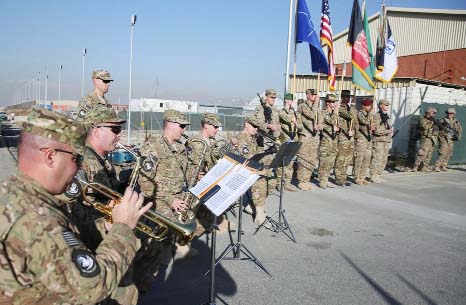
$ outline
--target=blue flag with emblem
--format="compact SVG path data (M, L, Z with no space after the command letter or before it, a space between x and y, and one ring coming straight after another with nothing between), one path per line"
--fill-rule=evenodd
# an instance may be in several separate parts
M311 16L305 0L298 0L296 19L296 43L300 43L305 42L309 43L311 59L312 72L328 74L328 65L326 57L323 51L316 31L311 19Z

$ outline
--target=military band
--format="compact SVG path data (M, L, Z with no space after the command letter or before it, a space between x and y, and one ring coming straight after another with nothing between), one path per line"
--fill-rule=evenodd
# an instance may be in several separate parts
M119 177L108 156L119 144L123 121L112 108L104 96L113 80L107 70L93 71L94 91L79 103L78 119L74 120L58 113L34 107L24 124L18 149L18 169L0 188L0 231L2 250L0 254L0 304L137 304L139 295L150 290L159 270L168 266L176 253L187 258L200 254L189 242L193 237L209 233L219 225L221 230L227 228L223 216L214 225L213 214L188 191L229 151L248 159L254 158L264 165L260 177L245 195L248 203L244 210L252 215L255 226L267 225L266 202L268 196L278 184L276 179L284 174L284 189L288 191L310 191L313 172L318 172L319 188L336 187L329 180L333 172L336 186L351 185L348 178L349 168L353 170L353 182L358 185L384 182L382 176L387 163L393 132L389 114L390 100L362 99L361 110L357 111L350 90L343 90L340 96L327 93L323 110L315 88L306 90L306 99L293 108L294 94L284 94L284 106L279 112L275 104L277 93L274 89L266 89L264 98L253 114L245 117L242 130L230 139L217 139L217 134L222 125L218 114L204 113L201 118L201 131L184 141L186 128L191 123L182 112L170 108L164 112L163 129L160 135L148 137L140 147L137 164L132 170L130 188L127 181ZM454 144L462 135L461 125L455 118L456 110L449 107L444 118L436 120L436 108L429 107L420 121L421 144L412 170L430 171L429 162L438 144L439 157L435 165L435 171L445 170L453 151ZM281 142L299 141L302 145L294 161L282 171L269 167ZM164 232L162 226L153 229L152 234L142 234L140 217L146 217L151 211L169 226ZM197 223L197 231L182 234L183 225ZM80 183L83 179L99 188L86 188ZM292 182L295 166L298 189ZM97 204L110 212L103 215Z

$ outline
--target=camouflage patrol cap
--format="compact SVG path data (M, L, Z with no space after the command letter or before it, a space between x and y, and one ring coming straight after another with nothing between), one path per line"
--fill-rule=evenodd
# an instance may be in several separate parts
M100 106L96 106L91 109L87 112L83 118L83 122L88 125L93 126L105 123L111 123L122 124L127 121L119 117L115 110L111 108L102 105Z
M434 107L428 107L425 111L425 113L428 113L433 112L437 113L437 109Z
M249 115L245 117L245 122L246 122L254 126L255 127L257 127L261 125L261 121L258 119L256 115Z
M92 72L92 79L99 79L107 81L113 81L113 79L111 77L109 72L105 70L96 70Z
M218 127L222 126L219 116L213 113L204 113L201 118L201 122L204 123L212 125L216 127Z
M325 101L328 102L334 102L338 99L337 98L335 94L327 94L325 98Z
M266 89L265 95L268 96L272 97L276 97L277 95L277 94L276 90L272 89Z
M448 108L446 111L447 114L451 113L456 114L456 109L454 108Z
M176 110L171 109L167 109L164 113L164 120L174 122L179 124L190 125L190 123L187 119L184 113L181 112Z
M389 106L390 106L390 101L386 99L380 99L378 102L378 104L383 104Z
M60 113L42 108L38 107L33 107L26 120L22 125L23 130L29 133L36 135L61 143L71 145L77 153L84 154L84 147L87 134L87 130L84 124Z
M317 93L315 89L307 89L306 92L306 94L316 95Z

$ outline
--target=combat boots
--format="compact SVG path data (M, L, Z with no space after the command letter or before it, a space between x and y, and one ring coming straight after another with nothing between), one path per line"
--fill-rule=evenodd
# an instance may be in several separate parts
M299 190L293 185L289 182L285 182L284 187L285 190L293 192L295 192Z
M430 167L428 166L423 166L421 170L423 172L431 172L432 171Z
M441 171L440 167L436 166L434 170L436 171L434 172L440 172Z
M440 169L442 171L447 171L448 170L447 167L443 166L441 166Z
M311 183L307 182L299 182L298 186L299 188L300 189L304 191L308 191L312 190L312 186Z
M360 185L365 185L364 180L360 178L356 178L354 181L355 184Z
M256 216L254 220L254 224L258 227L266 220L266 216L265 207L263 206L256 206Z
M382 182L379 177L378 175L372 175L370 179L371 182L378 184Z

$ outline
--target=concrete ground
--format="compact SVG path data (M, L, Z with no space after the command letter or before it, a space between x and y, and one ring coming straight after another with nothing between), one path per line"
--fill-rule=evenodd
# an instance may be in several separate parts
M263 264L271 276L269 276L251 261L222 260L216 271L216 304L238 305L243 304L268 305L275 304L366 304L370 305L385 304L429 304L466 304L466 169L458 168L447 172L437 173L403 173L386 175L386 183L321 190L317 188L309 192L285 193L284 202L287 217L297 241L293 243L286 235L263 230L254 235L250 215L245 215L243 242L247 247ZM192 245L201 251L198 257L185 259L177 258L174 263L160 274L152 291L140 298L140 305L159 304L202 304L208 300L209 283L210 277L202 275L209 269L210 254L205 235L201 240L195 240ZM231 242L227 234L217 237L217 255ZM278 197L272 195L267 202L267 210L272 216L278 207ZM231 221L238 222L230 215Z
M466 303L466 169L459 167L442 173L399 173L386 175L386 183L321 190L317 188L309 192L285 193L284 202L287 217L297 241L293 242L283 233L274 233L264 229L253 235L254 229L250 215L244 215L243 243L263 264L271 276L267 274L251 261L223 260L216 269L216 304L252 305L293 304L357 305L362 304L374 305L383 304L407 305L418 304L448 304L457 305ZM150 292L140 297L140 305L159 304L196 305L208 302L210 277L203 274L209 269L210 253L206 235L199 240L195 240L192 245L200 251L200 256L185 259L179 258L165 270L161 271L153 288ZM15 164L6 148L0 148L0 181L15 169ZM217 255L231 242L227 233L217 237ZM272 216L278 207L278 196L270 196L267 202L267 212ZM237 221L231 214L230 218L236 225Z

